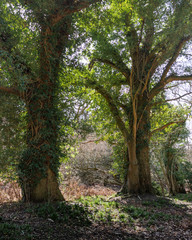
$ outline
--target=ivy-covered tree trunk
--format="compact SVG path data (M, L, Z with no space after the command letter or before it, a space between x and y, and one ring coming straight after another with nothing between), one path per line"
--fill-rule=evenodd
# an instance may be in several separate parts
M139 116L139 120L137 132L137 145L136 152L139 165L139 171L140 187L140 191L143 193L151 193L152 191L151 177L150 168L150 157L149 153L150 131L150 114L149 109L146 108L147 104L146 99L146 94L143 95L145 96L141 96L138 102L138 107L139 111L138 116Z
M63 48L66 43L68 35L68 27L70 23L69 18L67 21L63 21L57 28L51 28L49 24L41 27L41 46L39 52L39 77L27 85L26 96L25 95L27 110L27 121L28 125L27 132L27 148L23 154L22 158L19 165L20 171L20 180L23 192L24 200L27 201L37 202L48 201L60 201L64 200L59 188L57 177L58 177L60 151L59 142L59 124L60 114L58 108L59 68L61 56Z
M63 200L63 196L60 192L57 180L57 177L59 165L59 157L58 134L58 111L55 105L54 92L53 88L50 89L50 81L49 83L43 80L39 80L39 82L33 86L31 86L29 90L30 94L29 95L31 99L28 99L27 112L28 116L27 117L28 126L27 133L27 148L23 154L19 167L20 167L20 179L23 192L24 200L27 201L39 202L46 201L58 201Z
M19 96L25 103L27 111L27 121L26 140L27 148L23 153L18 165L19 177L20 182L23 192L23 197L25 201L39 202L46 201L59 201L64 199L59 189L57 178L59 167L59 159L60 155L59 138L60 116L58 108L59 70L62 62L64 51L67 47L68 38L71 29L72 15L88 7L93 3L100 2L100 0L88 0L54 1L50 0L44 1L34 0L32 1L20 0L17 2L13 2L10 8L4 1L1 5L3 11L1 21L0 41L1 59L7 65L6 74L2 75L5 80L5 87L0 82L0 91ZM24 25L24 32L20 31ZM15 20L16 24L12 24ZM15 78L18 78L15 83ZM25 44L25 37L27 40ZM9 77L11 80L9 84Z

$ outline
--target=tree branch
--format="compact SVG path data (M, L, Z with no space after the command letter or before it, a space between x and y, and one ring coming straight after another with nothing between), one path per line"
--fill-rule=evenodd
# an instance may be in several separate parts
M132 21L131 22L132 13L128 13L130 14L126 14L125 19L125 24L128 30L127 34L126 34L128 41L130 49L130 51L132 59L134 59L134 53L137 52L139 45L138 47L139 41L138 37L139 38L137 34L137 32Z
M167 84L174 81L185 81L192 80L192 75L187 75L179 76L172 75L168 76L165 80L166 85Z
M172 57L171 58L167 64L159 82L157 83L151 91L149 95L149 99L152 100L164 87L164 86L173 81L184 80L192 80L192 79L191 75L187 76L177 76L171 75L167 77L166 76L169 71L174 63L178 57L183 47L186 43L187 42L191 39L191 36L190 36L183 38L176 47Z
M111 112L116 121L117 124L120 130L125 138L125 140L128 140L129 135L124 122L123 121L120 115L120 113L112 97L104 87L100 85L95 81L90 81L90 80L86 82L85 85L87 87L94 89L104 97L107 102Z
M189 92L187 93L175 98L164 100L166 101L161 101L155 102L151 104L150 103L150 108L157 105L172 101L176 101L183 98L184 97L192 94L192 92Z
M22 96L21 92L17 89L13 87L12 88L0 86L0 91L4 92L5 93L11 94L21 97Z
M150 136L151 138L153 134L166 128L171 125L181 123L186 121L186 119L184 120L170 122L154 130L150 133Z
M169 61L165 68L164 72L163 73L160 81L164 81L165 78L171 67L174 63L178 57L183 47L186 43L187 42L191 39L191 36L189 36L187 37L182 39L176 47L175 51L172 57Z
M99 62L106 64L110 66L123 74L126 78L127 80L130 76L130 72L128 68L126 67L127 68L126 71L118 66L112 62L106 59L94 58L90 61L89 66L89 70L91 70L93 68L94 64L96 61ZM126 84L126 81L125 82Z
M78 12L88 7L92 4L95 3L103 1L101 0L68 0L70 1L65 1L63 8L57 10L57 14L53 16L52 20L52 24L54 25L58 23L60 21L67 16L72 14L76 12ZM60 8L62 6L61 4Z

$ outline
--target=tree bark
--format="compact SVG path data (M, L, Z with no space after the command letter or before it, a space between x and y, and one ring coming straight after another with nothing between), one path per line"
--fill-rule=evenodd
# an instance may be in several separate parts
M139 172L139 168L136 153L136 142L134 141L132 141L128 143L129 154L129 158L128 175L128 182L127 180L128 186L128 190L130 194L135 194L140 193L140 187Z
M68 31L70 24L70 18L67 18L67 20L54 27L50 27L51 19L49 24L41 26L41 38L39 54L39 77L27 85L26 86L26 94L25 98L27 110L27 148L23 154L19 165L20 173L20 182L23 192L24 201L35 202L63 201L64 199L60 191L57 179L60 164L59 163L60 154L59 135L60 114L58 108L58 102L59 74L58 76L61 57L62 53L68 38Z
M64 200L59 188L57 177L59 166L59 158L60 154L58 136L59 132L58 125L59 124L58 117L58 110L56 104L55 90L53 86L51 88L50 82L44 80L30 86L29 93L30 91L27 102L27 122L28 126L27 133L27 148L23 154L19 165L20 171L20 181L23 191L24 201L34 202L53 201L60 201Z
M130 193L143 193L141 194L147 193L152 194L152 189L150 169L149 143L150 137L150 111L146 107L147 103L145 93L144 96L140 96L140 98L137 102L137 108L132 108L133 113L130 113L129 118L130 137L127 143L128 150L129 156L128 154L129 163L128 167L127 176L125 176L124 182L121 189L121 193L125 194ZM125 141L126 143L126 138Z
M139 173L140 185L140 189L142 193L152 193L151 175L150 172L150 164L149 145L150 140L149 133L150 127L149 110L143 109L142 108L142 112L144 112L144 114L142 114L137 132L137 150L136 148L138 162L139 164ZM141 101L144 102L144 101L145 100ZM137 106L140 107L142 106Z

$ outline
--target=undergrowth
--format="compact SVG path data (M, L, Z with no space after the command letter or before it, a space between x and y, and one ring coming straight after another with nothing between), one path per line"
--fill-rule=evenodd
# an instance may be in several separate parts
M87 208L79 205L77 204L69 204L65 202L60 203L51 204L49 203L42 204L34 208L34 213L38 215L40 217L51 220L55 222L64 223L69 225L84 226L90 225L91 223L89 219L89 214L90 214Z
M32 238L31 233L31 229L29 225L19 225L14 223L4 222L0 222L0 239L3 240L31 240Z
M139 220L140 221L146 221L149 225L160 219L166 221L173 219L180 219L180 217L178 216L174 216L170 214L166 214L162 212L158 212L155 210L150 210L145 207L143 208L130 205L121 204L116 201L108 201L104 199L106 198L99 196L95 196L97 197L81 197L77 202L88 208L88 209L91 213L91 217L92 221L96 221L108 223L115 222L124 223L132 225L135 221ZM162 204L166 204L163 202L162 200Z
M187 202L192 202L192 193L187 193L189 194L178 194L175 196L173 196L173 199L178 200L184 201Z

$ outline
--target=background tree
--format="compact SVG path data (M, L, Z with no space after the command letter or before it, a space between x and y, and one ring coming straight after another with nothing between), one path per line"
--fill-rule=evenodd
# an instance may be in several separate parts
M178 2L158 0L160 1L120 1L109 1L107 7L100 9L99 18L96 11L86 13L92 24L88 25L86 21L80 22L79 27L87 29L87 33L91 41L91 49L87 55L91 60L89 67L92 72L86 74L86 86L95 90L105 99L118 127L122 134L129 151L129 161L127 187L124 191L132 193L147 192L152 192L149 161L149 145L151 134L150 120L152 106L163 103L159 99L159 95L165 92L167 88L172 87L172 83L182 83L192 80L192 76L186 62L186 66L180 62L185 62L184 58L190 58L189 50L189 46L191 42L191 26L190 21L192 9L190 1L180 1ZM173 120L153 131L153 133L166 127L176 121Z
M186 127L186 121L187 117L190 112L190 109L188 109L183 106L179 106L167 103L154 109L155 113L153 112L151 120L151 126L152 130L157 129L161 126L167 122L171 122L172 119L176 119L178 115L179 116L184 116L183 121L174 123L161 131L156 132L152 135L150 143L150 156L153 176L156 176L156 182L160 183L161 187L161 192L165 195L167 191L171 194L176 193L176 191L184 191L184 184L188 177L184 172L181 174L183 167L186 163L186 159L185 155L186 151L185 146L188 139L189 131ZM188 170L184 171L188 173Z
M2 1L1 20L0 47L2 52L1 57L5 63L8 79L6 79L6 85L1 84L0 90L4 92L15 94L24 100L27 111L27 126L26 141L27 147L23 154L19 164L20 176L20 182L23 192L24 201L59 201L64 199L59 189L57 178L58 173L60 152L59 141L60 117L58 109L59 74L64 54L69 42L69 37L72 30L72 14L81 10L87 7L96 0L62 1L37 1L23 0L19 1L10 1L10 5L7 5L7 1ZM9 84L13 82L12 78L15 78L15 84Z
M187 181L186 174L186 169L183 173L183 165L188 164L186 163L185 154L185 142L187 139L189 133L185 126L183 125L186 123L180 123L182 124L177 124L174 126L172 128L166 135L162 143L159 142L160 147L161 145L160 156L163 166L160 166L164 168L163 172L168 184L169 193L174 195L177 193L185 193L185 181ZM189 164L188 165L190 168Z

